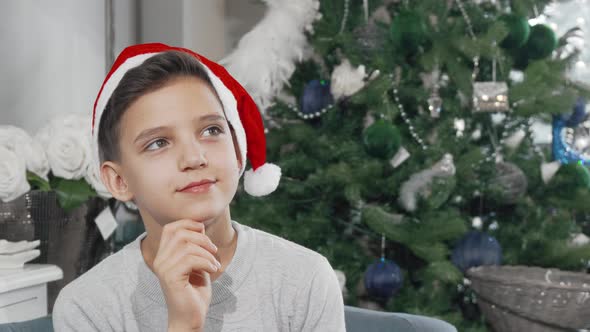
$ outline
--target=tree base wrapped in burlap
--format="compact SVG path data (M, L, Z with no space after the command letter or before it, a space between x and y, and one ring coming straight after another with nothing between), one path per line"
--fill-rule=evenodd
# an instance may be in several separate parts
M479 307L486 318L497 332L537 331L542 332L567 331L590 328L590 275L586 273L568 272L555 269L521 266L481 266L467 270L467 274L471 282L471 287L477 295Z

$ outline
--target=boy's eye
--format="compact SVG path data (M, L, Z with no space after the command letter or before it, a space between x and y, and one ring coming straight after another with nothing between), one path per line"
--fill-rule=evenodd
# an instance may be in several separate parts
M148 151L151 151L156 150L164 146L166 145L164 144L169 144L163 139L156 139L158 140L154 141L146 147L147 152Z
M217 126L213 126L206 128L203 133L203 136L207 137L212 136L217 136L223 133L223 130Z

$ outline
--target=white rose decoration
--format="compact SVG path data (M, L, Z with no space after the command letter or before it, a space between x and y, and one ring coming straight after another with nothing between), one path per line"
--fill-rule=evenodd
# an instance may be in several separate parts
M26 177L26 164L24 159L12 150L0 145L0 199L4 202L9 202L21 196L31 189Z
M341 64L334 68L331 77L331 93L335 99L339 99L343 97L350 96L357 92L364 87L365 83L364 81L366 74L364 65L359 65L356 69L352 67L348 59L344 59Z
M11 150L24 158L26 166L26 169L47 180L48 180L47 176L49 172L49 163L45 151L39 142L35 140L26 132L22 129L14 126L6 125L0 125L0 144L10 150Z
M91 151L89 143L88 135L90 135L90 126L88 117L75 114L68 114L53 120L46 126L39 130L36 137L45 149L51 170L54 175L66 179L78 180L85 176L91 160Z

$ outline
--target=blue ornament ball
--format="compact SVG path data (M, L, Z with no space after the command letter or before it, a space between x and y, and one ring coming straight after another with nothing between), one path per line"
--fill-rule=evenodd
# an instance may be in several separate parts
M575 127L577 126L586 120L587 116L586 109L586 101L584 98L580 97L576 102L574 106L572 114L569 117L566 122L567 127Z
M371 297L381 301L386 301L398 292L403 283L403 277L402 272L398 265L392 261L388 260L379 260L369 266L364 275L364 284L368 294Z
M585 128L579 128L583 122L587 121L586 102L582 97L576 102L570 115L554 115L552 126L552 150L554 159L564 164L577 163L581 165L590 165L590 156L588 142L589 138Z
M330 87L330 83L325 80L320 80L314 79L306 84L300 99L300 104L301 112L305 115L313 115L320 112L327 107L333 103L333 97L331 93Z
M501 265L502 261L502 249L498 241L493 237L483 232L477 231L470 231L461 238L453 250L451 260L454 265L463 272L465 272L470 268L485 265Z

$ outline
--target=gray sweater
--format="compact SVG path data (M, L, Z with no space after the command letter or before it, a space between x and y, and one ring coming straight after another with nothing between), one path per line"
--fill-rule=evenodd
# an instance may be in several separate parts
M234 222L232 224L238 235L235 255L223 274L212 283L212 298L205 324L205 331L345 331L343 300L337 279L328 261L321 255L287 240ZM146 265L140 250L140 241L146 236L145 232L118 252L110 256L62 289L55 303L53 313L53 322L55 331L167 331L167 309L163 293L156 275Z

